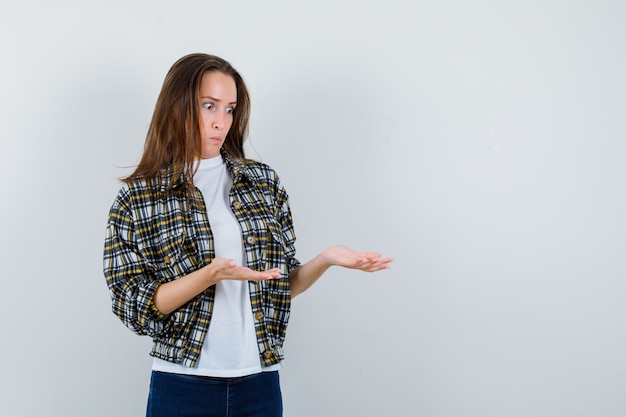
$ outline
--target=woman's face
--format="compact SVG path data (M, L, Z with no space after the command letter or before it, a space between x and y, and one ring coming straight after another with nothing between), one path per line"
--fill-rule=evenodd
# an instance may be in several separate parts
M218 156L221 148L227 136L233 121L233 111L236 105L237 97L237 91L234 79L230 76L220 72L214 71L203 74L199 91L200 109L200 128L202 144L202 159L209 158Z

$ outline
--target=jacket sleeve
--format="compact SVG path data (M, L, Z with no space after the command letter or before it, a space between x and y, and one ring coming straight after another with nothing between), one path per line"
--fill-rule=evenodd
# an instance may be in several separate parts
M155 307L153 301L154 292L163 280L157 278L150 267L139 254L134 227L129 187L124 186L120 191L110 211L106 229L103 262L104 275L109 289L112 302L112 311L127 327L137 334L153 336L163 333L167 326L167 316L162 315Z

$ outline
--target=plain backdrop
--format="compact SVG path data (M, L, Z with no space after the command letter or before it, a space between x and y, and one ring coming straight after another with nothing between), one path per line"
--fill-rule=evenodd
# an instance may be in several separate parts
M393 416L462 417L623 417L626 413L626 169L626 3L620 0L316 1L43 1L3 2L0 8L0 174L2 232L0 242L0 416L143 416L151 367L150 340L133 335L112 314L101 262L106 218L123 176L138 162L154 104L167 70L178 58L192 52L216 53L232 62L249 84L253 106L248 154L275 167L288 190L295 219L299 258L305 262L328 245L340 243L394 257L393 269L374 274L333 269L307 293L295 299L281 375L286 417Z

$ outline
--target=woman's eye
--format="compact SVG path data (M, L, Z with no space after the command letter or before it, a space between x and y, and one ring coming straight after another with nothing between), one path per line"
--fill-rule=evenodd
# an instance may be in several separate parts
M226 111L228 114L232 114L234 110L234 107L228 107L227 109L226 107Z
M213 108L213 104L211 103L204 103L203 106L204 108L209 110Z

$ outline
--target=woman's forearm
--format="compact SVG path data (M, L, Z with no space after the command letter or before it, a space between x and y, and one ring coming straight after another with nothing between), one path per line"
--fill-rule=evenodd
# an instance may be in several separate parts
M180 278L160 285L156 290L154 294L153 301L155 306L162 314L166 315L171 313L188 302L214 284L207 276L207 272L203 268Z
M328 269L332 265L325 260L322 253L321 253L308 262L292 270L289 276L290 289L292 298L304 292L320 278Z

